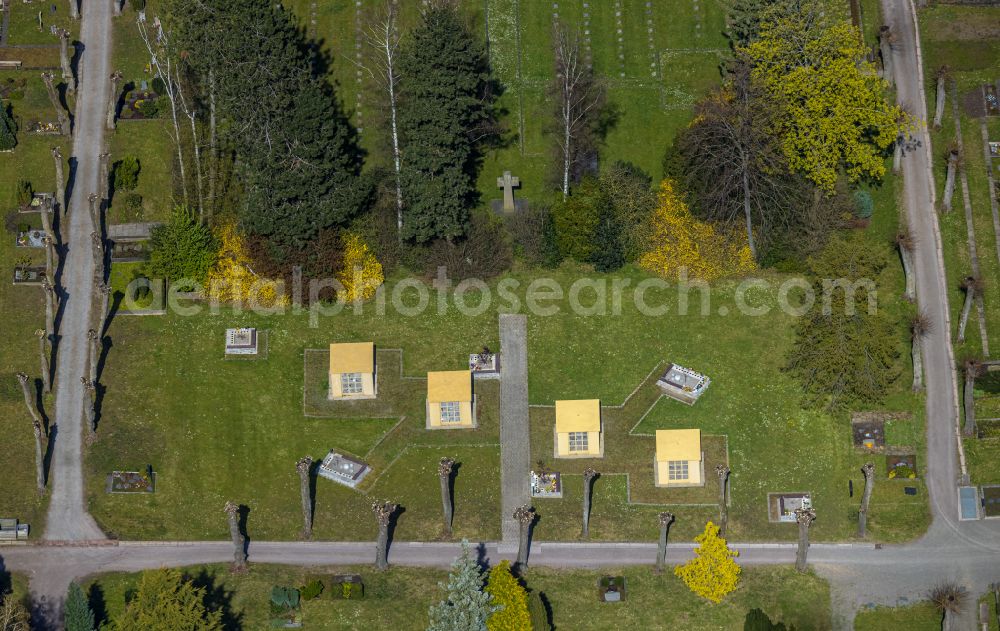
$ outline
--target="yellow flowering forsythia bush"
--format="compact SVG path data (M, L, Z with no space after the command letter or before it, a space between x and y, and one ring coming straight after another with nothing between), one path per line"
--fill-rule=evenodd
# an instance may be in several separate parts
M245 241L234 222L226 222L217 228L216 233L220 248L217 262L210 271L207 278L209 298L220 302L235 302L267 308L288 305L288 298L278 282L262 278L253 272Z
M528 597L526 591L510 572L510 561L504 560L495 566L490 572L485 591L492 596L491 605L502 607L491 614L487 620L487 631L531 631L532 625L528 607Z
M757 268L745 235L739 232L728 234L721 233L710 223L699 220L693 216L671 180L667 179L661 183L657 206L652 215L648 249L639 259L639 266L661 276L674 276L685 268L689 277L709 281L722 277L747 274Z
M343 296L338 297L344 302L353 302L357 300L367 300L373 297L378 289L384 282L384 276L383 267L374 254L360 236L354 233L348 232L343 235L344 250L343 255L343 266L337 277L338 281L344 286Z
M736 589L742 569L733 559L739 552L729 549L725 540L719 536L719 527L712 522L708 522L703 533L695 538L695 542L699 544L694 550L695 558L685 564L676 567L674 573L695 593L715 603L720 602L723 597Z

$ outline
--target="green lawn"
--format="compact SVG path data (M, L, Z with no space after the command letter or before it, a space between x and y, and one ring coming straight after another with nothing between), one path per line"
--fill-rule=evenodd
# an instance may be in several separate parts
M358 493L321 479L317 486L316 537L328 539L371 539L375 534L367 497L391 497L405 505L396 536L401 540L438 538L440 531L435 462L442 455L457 455L463 464L458 476L456 524L459 536L494 538L498 527L496 384L477 384L480 426L476 431L424 431L424 372L463 367L466 354L486 345L497 348L496 307L476 317L461 316L453 306L447 314L404 317L393 310L379 317L368 304L363 315L345 313L322 319L318 328L309 328L307 315L263 316L244 314L118 318L110 327L113 346L103 381L108 385L101 438L88 456L90 507L100 524L123 538L222 538L226 529L218 508L229 498L251 506L250 535L268 539L294 538L299 526L295 460L306 453L317 459L334 447L367 458L375 468ZM734 539L794 538L793 529L769 525L763 519L767 491L812 490L822 517L815 526L819 539L845 539L855 531L856 504L845 493L849 478L860 484L860 467L866 459L850 450L848 416L801 411L796 385L781 370L790 339L791 318L780 314L757 318L737 314L700 316L696 295L688 316L651 318L640 314L626 293L620 315L573 316L565 299L554 302L563 312L551 317L529 316L529 389L533 405L551 405L555 399L600 398L605 406L607 447L604 461L552 461L552 409L532 408L533 457L573 475L589 463L605 474L595 485L593 536L598 539L653 539L656 534L655 512L672 505L679 516L675 534L688 539L716 514L713 475L706 489L655 490L651 485L652 429L693 425L704 429L709 467L730 453ZM323 400L326 367L323 353L304 353L336 341L373 339L379 347L380 399L339 407ZM924 495L906 499L898 482L881 481L876 488L871 520L873 535L884 540L901 540L921 532L927 521ZM645 384L622 410L614 409L663 361L674 361L709 373L715 384L692 409L658 397L654 386ZM578 537L579 478L568 475L564 500L539 501L538 539L572 539ZM269 331L268 359L248 362L224 361L221 342L225 327L250 324ZM148 463L159 472L159 491L152 497L104 495L102 479L111 469L143 467ZM884 409L913 411L916 428L922 423L922 406L905 391L906 374ZM721 283L713 295L714 305L732 304L732 283ZM582 271L566 267L553 275L567 288ZM922 454L922 431L911 431L905 439ZM650 295L678 309L673 290ZM753 299L774 304L774 289ZM625 278L635 285L644 275L630 272ZM402 349L403 379L399 379L399 353L388 349ZM631 488L627 496L624 473L629 474ZM526 286L531 277L511 277ZM765 339L769 352L757 352ZM776 287L782 277L767 277ZM773 458L775 448L788 456Z
M830 629L830 597L827 583L813 574L799 574L787 567L744 568L740 587L717 606L692 594L670 571L657 576L651 568L635 567L603 572L625 575L628 589L626 601L617 605L597 602L595 584L602 573L590 570L563 571L532 567L526 581L529 589L540 591L551 610L551 621L558 630L601 631L612 628L709 630L742 628L745 612L759 606L775 621L780 620L802 631L816 631ZM325 578L335 573L361 573L365 584L365 599L353 601L333 600L329 591L303 605L303 622L307 628L342 630L380 629L419 630L426 628L428 607L444 595L437 585L448 577L445 570L393 567L385 573L374 572L370 566L300 568L254 565L246 575L230 575L225 567L214 565L186 569L187 574L208 589L208 602L225 612L225 620L248 631L268 628L270 588L274 585L300 586L314 577ZM113 574L98 577L86 587L106 607L101 618L116 616L124 609L125 594L137 585L138 575Z
M44 250L14 247L15 235L9 230L21 222L40 228L40 217L36 214L15 214L15 186L19 178L28 176L37 191L54 191L54 167L50 150L53 138L20 134L18 145L13 153L0 153L0 208L5 218L5 228L0 236L0 317L4 324L7 340L0 347L0 423L4 437L4 449L0 450L0 467L4 472L4 482L0 486L0 516L17 518L31 525L34 534L40 533L44 526L46 500L38 497L35 491L34 442L30 417L25 407L15 373L24 372L40 380L41 374L35 330L44 327L44 298L40 286L14 287L11 282L14 263L26 258L33 264L44 264ZM51 421L54 413L54 397L45 397L42 413ZM68 158L69 144L63 140L63 154Z
M58 48L59 42L57 37L50 32L50 26L69 29L72 34L78 32L77 23L70 19L68 2L45 3L37 2L29 3L19 2L10 4L10 17L8 41L9 46L38 45L50 45ZM58 50L56 57L58 66Z
M949 65L954 86L949 91L942 128L932 131L936 185L939 197L943 194L946 171L946 151L957 135L951 106L953 93L959 95L962 136L965 152L963 159L967 175L977 250L982 276L986 281L984 298L986 329L992 357L1000 350L1000 286L995 281L1000 275L1000 263L990 203L990 195L979 119L972 117L964 105L965 99L973 99L981 84L995 80L995 69L1000 63L1000 28L995 27L1000 19L1000 9L993 7L965 7L940 5L920 11L929 117L933 116L935 95L935 71L943 65ZM968 237L962 190L959 182L953 201L953 211L940 217L953 330L957 330L964 294L960 288L961 279L971 273ZM1000 480L1000 470L996 465L1000 451L1000 444L994 441L980 443L974 439L965 441L970 476L974 483L994 483ZM983 355L979 323L973 308L964 342L955 344L956 358ZM995 138L1000 129L996 121L989 121L990 139Z
M941 627L941 616L930 603L923 602L904 607L879 607L859 612L855 620L855 631L892 631L903 629L910 631L939 631Z

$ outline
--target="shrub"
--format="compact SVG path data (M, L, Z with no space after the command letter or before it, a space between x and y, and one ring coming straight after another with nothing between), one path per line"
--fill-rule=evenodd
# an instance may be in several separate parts
M552 209L552 218L556 242L560 257L571 258L581 262L588 262L594 252L594 234L600 220L599 205L599 191L595 180L589 178L584 180L570 197L555 204Z
M113 166L113 188L117 191L132 191L137 187L140 170L140 165L139 160L135 156L127 155L121 160L115 162Z
M685 564L675 567L675 575L682 579L692 592L717 604L726 595L736 589L741 573L741 567L733 560L739 553L728 548L726 540L719 536L719 527L708 521L703 533L695 538L695 542L699 544L694 551L695 557Z
M275 281L259 275L253 270L245 239L233 222L229 221L219 226L215 234L220 249L215 264L207 275L208 294L214 301L248 303L254 306L266 308L288 304L288 297L281 291L281 286Z
M275 613L279 613L298 608L300 601L300 591L294 588L279 586L273 586L271 593L271 601L272 609Z
M686 269L689 277L710 281L721 277L745 274L757 269L745 236L740 230L728 235L718 232L712 224L695 219L671 179L661 183L657 206L652 215L648 250L639 258L639 266L662 276L673 276Z
M33 189L29 180L19 179L16 186L16 200L18 205L24 207L29 205L33 196Z
M318 597L324 591L324 585L319 579L314 579L300 589L301 596L302 600L309 601Z
M513 252L509 237L504 229L503 220L496 216L484 213L477 213L472 216L465 236L458 240L450 243L442 239L436 241L426 250L425 267L427 275L435 276L439 267L445 267L450 278L458 280L471 278L488 279L503 273L509 269L513 259Z
M146 4L146 0L130 0L130 4L134 10L138 12L145 10ZM155 81L159 79L158 77L154 79L154 87L155 85ZM164 93L158 91L159 95L160 94Z
M384 273L381 264L358 234L348 232L343 235L343 265L337 277L345 289L341 298L344 302L371 299L384 281Z
M853 192L853 198L855 205L855 209L854 213L857 218L862 219L868 219L872 217L873 213L873 200L871 194L866 190L860 189Z
M902 478L911 479L916 479L916 473L912 468L905 464L898 464L892 468L888 475L890 479Z
M16 136L17 130L17 125L12 115L9 107L4 105L0 100L0 151L8 151L14 149L17 144L17 140Z
M533 591L528 594L528 609L532 631L551 631L547 609L540 592Z
M190 279L200 283L204 282L218 255L218 243L208 228L197 221L192 210L183 206L178 206L173 212L169 223L154 229L151 236L151 252L148 267L149 273L155 276L173 280Z
M534 266L556 267L561 259L556 241L551 209L547 206L532 206L522 212L516 213L506 218L507 229L512 239L515 253L527 263Z
M166 86L164 82L159 76L153 78L151 83L152 91L156 93L157 95L162 96L166 94ZM145 3L145 0L138 0L141 2Z
M161 98L148 98L137 102L138 110L147 118L155 118L159 116L161 109Z
M491 603L496 609L487 619L487 631L521 631L531 627L526 590L511 573L509 561L503 560L490 571L485 591L492 597Z

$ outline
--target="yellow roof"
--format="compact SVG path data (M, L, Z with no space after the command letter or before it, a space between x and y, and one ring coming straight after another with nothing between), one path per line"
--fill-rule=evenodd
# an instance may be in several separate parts
M689 461L696 461L701 460L701 436L700 429L679 429L675 430L656 430L655 436L656 444L656 461L662 461L682 460Z
M472 401L472 376L470 370L461 370L457 371L447 371L427 372L427 398L429 402L436 403L454 401Z
M601 430L600 419L600 401L596 398L586 400L564 400L555 402L556 424L556 433L577 432L597 432Z
M360 342L358 343L335 343L330 345L330 374L354 373L374 373L374 344L370 342Z

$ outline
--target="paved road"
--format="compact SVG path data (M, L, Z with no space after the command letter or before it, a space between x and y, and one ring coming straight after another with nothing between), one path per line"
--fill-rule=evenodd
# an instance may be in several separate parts
M530 466L530 445L527 371L527 323L525 315L511 314L501 314L499 320L501 349L500 422L502 513L502 538L504 545L516 548L520 526L512 516L516 507L530 503L530 487L526 476Z
M82 453L84 394L79 378L87 373L87 331L91 326L93 265L90 236L94 229L89 210L89 195L99 191L99 156L103 151L105 114L109 88L111 36L111 2L85 1L82 8L81 40L85 48L80 62L72 157L77 161L68 208L68 231L62 235L69 248L62 273L62 291L65 307L60 324L56 374L56 430L50 473L52 488L45 538L52 540L89 540L103 538L103 534L86 510L82 465Z

